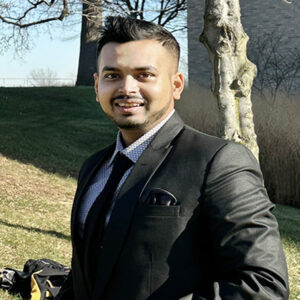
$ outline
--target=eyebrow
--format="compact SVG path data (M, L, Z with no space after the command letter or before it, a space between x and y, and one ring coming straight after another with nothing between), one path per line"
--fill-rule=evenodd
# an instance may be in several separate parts
M109 71L121 71L117 68L116 68L108 66L104 66L102 70L102 72Z
M151 65L147 65L149 66L145 66L134 68L134 70L139 71L153 71L157 72L158 70L157 68ZM108 66L104 66L102 70L102 72L113 71L118 71L119 73L120 69L114 67Z
M135 70L142 71L156 71L157 73L158 69L157 68L151 65L147 65L149 66L146 66L135 68Z

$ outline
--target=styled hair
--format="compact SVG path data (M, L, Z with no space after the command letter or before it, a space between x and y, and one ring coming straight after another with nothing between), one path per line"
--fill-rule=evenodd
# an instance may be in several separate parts
M178 64L180 56L180 47L177 41L173 35L167 30L163 27L154 23L150 22L129 17L114 16L110 16L106 18L104 25L100 30L101 37L98 41L97 52L97 59L99 56L101 51L105 44L110 43L108 42L125 43L131 41L135 41L148 39L155 40L161 43L164 47L168 48L172 52L176 59Z

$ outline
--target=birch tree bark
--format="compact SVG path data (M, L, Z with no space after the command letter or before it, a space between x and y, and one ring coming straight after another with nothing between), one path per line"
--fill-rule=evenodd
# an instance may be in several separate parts
M223 133L223 137L228 140L232 140L240 143L249 148L258 160L259 155L259 149L257 144L257 140L254 128L251 98L251 89L254 77L256 76L256 66L248 60L246 51L247 49L248 36L244 31L241 22L239 0L205 0L204 29L200 37L200 41L204 44L208 51L210 61L213 67L212 76L212 90L217 99L222 122Z

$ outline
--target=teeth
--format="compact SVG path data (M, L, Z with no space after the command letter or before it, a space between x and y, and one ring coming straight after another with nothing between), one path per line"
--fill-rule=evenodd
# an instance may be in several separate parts
M140 106L140 104L132 103L118 103L117 105L121 107L136 107Z

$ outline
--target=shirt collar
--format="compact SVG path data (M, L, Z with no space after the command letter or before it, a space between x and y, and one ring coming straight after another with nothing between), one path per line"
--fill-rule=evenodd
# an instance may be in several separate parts
M135 163L136 163L138 159L153 139L155 135L159 130L170 118L173 115L175 111L174 108L167 117L149 131L127 147L125 149L122 142L121 133L120 131L118 132L116 142L116 146L114 152L109 161L110 166L113 162L117 153L120 152L127 156L127 157Z

